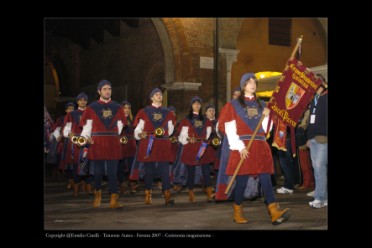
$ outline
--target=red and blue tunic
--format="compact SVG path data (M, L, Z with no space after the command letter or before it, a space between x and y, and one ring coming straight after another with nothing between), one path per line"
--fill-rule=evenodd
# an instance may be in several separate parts
M122 157L122 147L119 134L121 133L123 125L126 123L126 119L123 108L117 103L113 101L106 102L99 100L92 103L87 107L82 116L80 121L80 125L83 129L81 135L86 138L91 137L94 143L90 145L88 156L88 160L120 160Z
M166 108L162 107L156 107L152 105L140 110L137 115L134 122L134 126L136 126L135 133L136 139L140 139L137 155L137 161L142 162L172 162L171 142L169 138L169 128L172 133L173 131L176 120L174 114ZM140 132L154 133L155 129L160 127L165 129L165 133L163 137L155 137L155 138L151 147L151 151L148 156L149 142L149 136L143 138L137 137Z
M187 117L182 120L178 128L178 132L180 133L180 142L184 144L183 149L181 156L181 162L185 164L193 166L200 165L208 164L214 161L214 157L212 153L207 153L207 149L201 157L199 162L196 164L196 157L198 153L201 146L203 140L208 140L211 133L212 127L212 123L209 119L205 118L201 121L198 116L194 114L191 120ZM193 137L200 140L192 144L185 139Z
M245 102L246 107L244 109L237 100L233 100L227 103L222 109L219 118L219 128L224 131L227 135L231 152L226 170L226 175L233 175L237 166L240 161L240 151L245 147L246 147L262 115L265 104L263 101L261 109L255 98L250 99L246 97ZM273 174L274 172L272 155L270 147L266 141L265 134L263 127L267 127L267 123L263 122L250 148L248 158L244 159L243 163L237 175L255 175L263 173L268 173Z
M78 109L73 111L66 115L65 120L66 125L65 129L67 128L67 123L71 123L70 129L69 132L74 134L76 136L80 136L82 129L79 125L84 110L80 109ZM66 153L66 162L68 163L72 163L77 164L79 159L79 151L80 147L77 145L72 143L70 138L69 137L68 141ZM68 133L63 136L67 137ZM64 135L66 131L67 130L64 130Z
M127 116L127 121L125 126L122 131L121 136L125 136L128 138L128 142L126 144L122 144L122 154L123 158L130 157L134 157L136 152L136 141L134 136L134 132L133 121L132 123L128 117Z

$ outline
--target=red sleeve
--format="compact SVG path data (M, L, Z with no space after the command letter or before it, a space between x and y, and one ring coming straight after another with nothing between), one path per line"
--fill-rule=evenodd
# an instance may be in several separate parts
M82 128L85 126L88 119L93 119L92 113L93 114L94 114L92 109L89 107L87 107L83 113L80 120L79 126Z
M169 111L169 115L168 113L169 118L167 119L170 119L172 122L173 126L177 125L176 124L176 119L174 114L172 113L174 112Z
M225 133L225 122L229 122L235 119L234 115L235 111L234 108L230 102L228 102L222 109L220 113L220 115L218 119L219 120L218 129L223 132Z
M145 115L144 109L141 109L137 114L133 123L133 126L137 126L140 120L140 119L145 120L144 116L142 115Z
M205 122L206 126L206 129L208 127L212 127L212 132L213 130L213 125L212 121L210 121L207 117L206 124Z
M66 124L68 122L72 122L72 119L71 112L67 114L66 115L64 118L64 123Z
M124 126L123 125L123 129L126 125L127 127L127 117L125 115L123 107L121 106L118 111L119 112L118 119L119 120L121 120Z
M61 125L60 121L61 123L60 118L57 118L54 125L51 130L53 133L56 129L56 128L61 126Z
M188 126L186 122L187 121L185 117L180 123L177 130L177 133L180 134L183 126Z

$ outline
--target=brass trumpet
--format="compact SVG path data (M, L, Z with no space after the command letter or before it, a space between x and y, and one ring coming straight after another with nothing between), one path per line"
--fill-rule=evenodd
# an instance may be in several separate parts
M149 134L155 134L157 138L158 137L160 138L163 137L165 133L165 129L161 127L157 128L156 128L154 132L150 132Z
M203 138L197 138L193 137L196 141L205 141L205 139ZM189 141L190 141L190 140L192 137L187 137L187 139L185 140Z
M77 140L77 145L83 147L81 146L85 146L87 142L87 139L85 137L81 136L79 136Z
M178 141L178 140L177 136L172 136L170 137L171 143L177 143Z
M211 143L214 148L218 148L221 144L221 139L218 137L216 137L212 139Z
M154 133L156 133L154 134L158 137L160 137L164 136L165 132L165 129L161 127L157 128L156 128Z
M124 145L128 143L128 138L126 136L122 136L121 138L120 136L120 142L123 146Z
M221 139L218 137L216 137L212 139L210 143L214 148L218 148L221 144ZM193 138L197 141L205 141L205 139L203 138ZM190 141L191 138L189 137L188 136L187 141Z
M77 144L79 136L77 136L73 135L70 140L71 140L72 143Z

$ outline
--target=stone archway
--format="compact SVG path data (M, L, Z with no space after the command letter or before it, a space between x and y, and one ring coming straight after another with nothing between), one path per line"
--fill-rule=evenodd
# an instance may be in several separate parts
M165 83L175 82L174 81L174 68L173 51L171 42L168 34L163 22L158 18L151 18L152 21L155 28L157 32L163 49L165 68L165 79L164 77Z
M56 69L54 65L51 60L47 57L45 57L44 64L44 103L50 113L55 113L56 109L56 103L55 99L59 96L60 88L60 83L58 74Z

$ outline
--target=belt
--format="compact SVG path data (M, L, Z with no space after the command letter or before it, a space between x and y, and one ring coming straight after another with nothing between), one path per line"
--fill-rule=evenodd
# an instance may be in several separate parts
M90 135L95 136L119 136L119 134L115 132L92 132L92 134Z
M252 135L241 135L238 137L242 140L250 140L252 139ZM256 135L254 139L255 140L261 140L265 141L266 140L265 136L257 135Z

